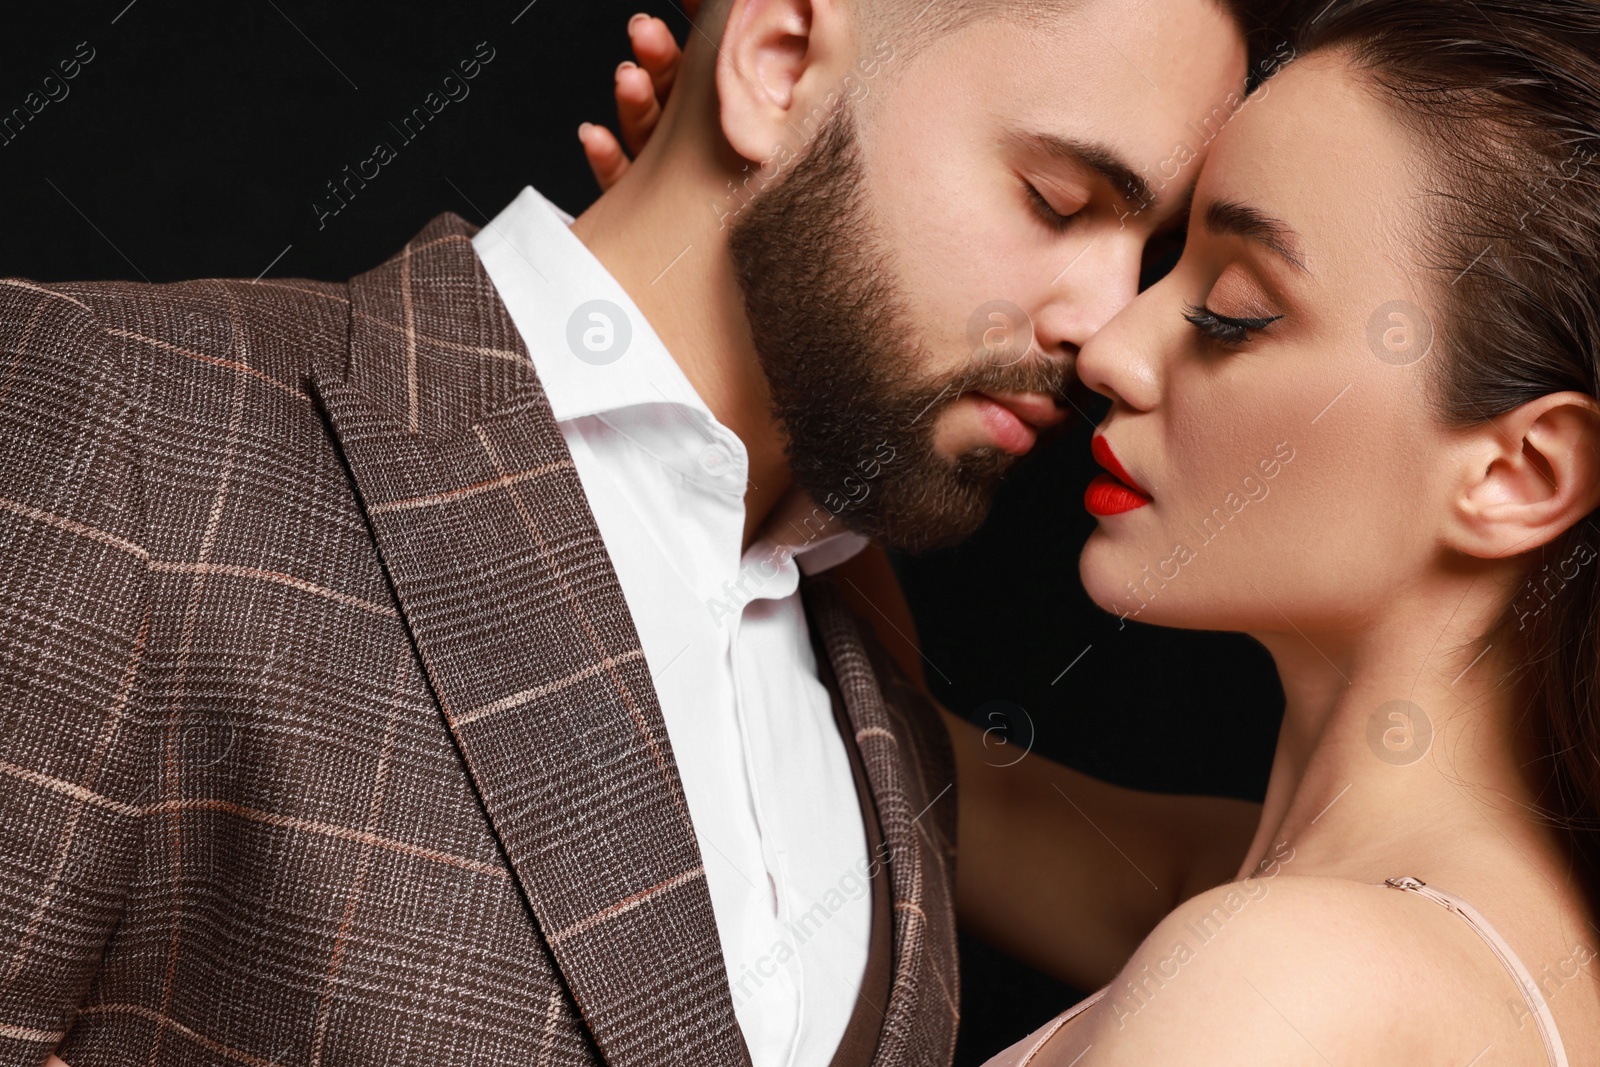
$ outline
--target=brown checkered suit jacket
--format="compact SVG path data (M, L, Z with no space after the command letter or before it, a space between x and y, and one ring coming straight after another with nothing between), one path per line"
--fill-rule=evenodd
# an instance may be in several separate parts
M662 715L625 601L525 348L468 241L475 228L444 214L387 263L345 285L304 281L49 285L0 280L0 1065L37 1064L56 1047L71 1065L746 1065L701 863ZM836 674L892 857L894 971L875 1064L917 1067L950 1062L956 1022L952 764L940 723L824 580L807 585L808 610Z

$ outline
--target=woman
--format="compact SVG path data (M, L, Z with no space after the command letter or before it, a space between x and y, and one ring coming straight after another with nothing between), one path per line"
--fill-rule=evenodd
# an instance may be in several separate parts
M1099 435L1136 483L1092 486L1088 504L1104 518L1082 553L1081 577L1098 604L1157 624L1248 631L1274 654L1288 704L1261 823L1240 877L1286 848L1275 871L1199 895L1161 923L1097 1000L999 1058L1007 1064L1126 1063L1320 1062L1563 1063L1600 1055L1600 1002L1595 983L1594 818L1600 767L1593 514L1600 501L1600 182L1600 7L1584 0L1495 3L1394 0L1338 4L1306 26L1300 57L1218 140L1197 189L1187 248L1179 266L1084 347L1079 376L1114 402ZM1479 929L1427 898L1435 888L1466 900L1493 924ZM1524 997L1515 956L1533 976Z
M1108 474L1090 486L1085 504L1102 519L1080 558L1084 586L1104 609L1160 625L1248 632L1273 653L1288 703L1261 822L1235 881L1186 901L1156 928L1107 988L993 1061L994 1065L1304 1063L1579 1064L1600 1058L1600 884L1599 566L1600 394L1600 6L1590 0L1334 0L1305 25L1297 60L1218 137L1198 186L1184 258L1081 351L1079 377L1113 402L1095 443ZM593 129L583 134L592 160L615 171L624 158ZM619 97L643 100L646 73L619 78Z

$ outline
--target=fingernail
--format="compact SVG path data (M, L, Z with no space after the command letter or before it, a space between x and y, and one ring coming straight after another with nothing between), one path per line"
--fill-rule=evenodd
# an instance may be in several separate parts
M630 29L636 24L642 20L647 20L651 17L646 13L641 12L636 14L629 20L628 25Z
M617 69L617 74L620 75L625 69L637 69L637 64L632 61L625 61L620 63Z
M584 122L579 126L578 131L581 140L593 127L593 124L589 122Z

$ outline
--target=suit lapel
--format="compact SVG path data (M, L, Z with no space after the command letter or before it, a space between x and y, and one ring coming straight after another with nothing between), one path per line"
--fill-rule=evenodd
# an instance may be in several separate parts
M879 819L893 896L893 956L889 999L873 1064L877 1067L906 1067L949 1063L954 1053L959 1004L953 887L953 768L948 758L923 751L923 733L908 719L907 708L920 703L936 737L944 737L937 711L897 673L880 647L864 641L857 618L826 575L807 579L803 587L808 617L831 667L854 735L846 741L857 746ZM885 682L906 687L904 691L885 692Z
M570 458L519 335L469 243L473 228L452 214L431 222L395 259L351 282L351 345L345 366L313 368L312 383L351 472L408 630L497 837L593 1037L608 1065L750 1063L735 1017L703 868L667 733L637 634Z

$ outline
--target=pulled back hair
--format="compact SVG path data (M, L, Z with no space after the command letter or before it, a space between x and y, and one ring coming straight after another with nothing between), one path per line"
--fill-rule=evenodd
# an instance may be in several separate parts
M1337 50L1421 137L1432 194L1425 199L1429 245L1418 252L1432 275L1434 345L1428 358L1428 399L1443 426L1473 427L1547 394L1571 390L1595 396L1600 390L1600 0L1337 0L1300 26L1297 52ZM1595 512L1530 556L1527 579L1480 644L1514 650L1515 666L1503 681L1528 703L1520 710L1541 759L1542 815L1568 828L1594 898L1600 864L1600 512Z

